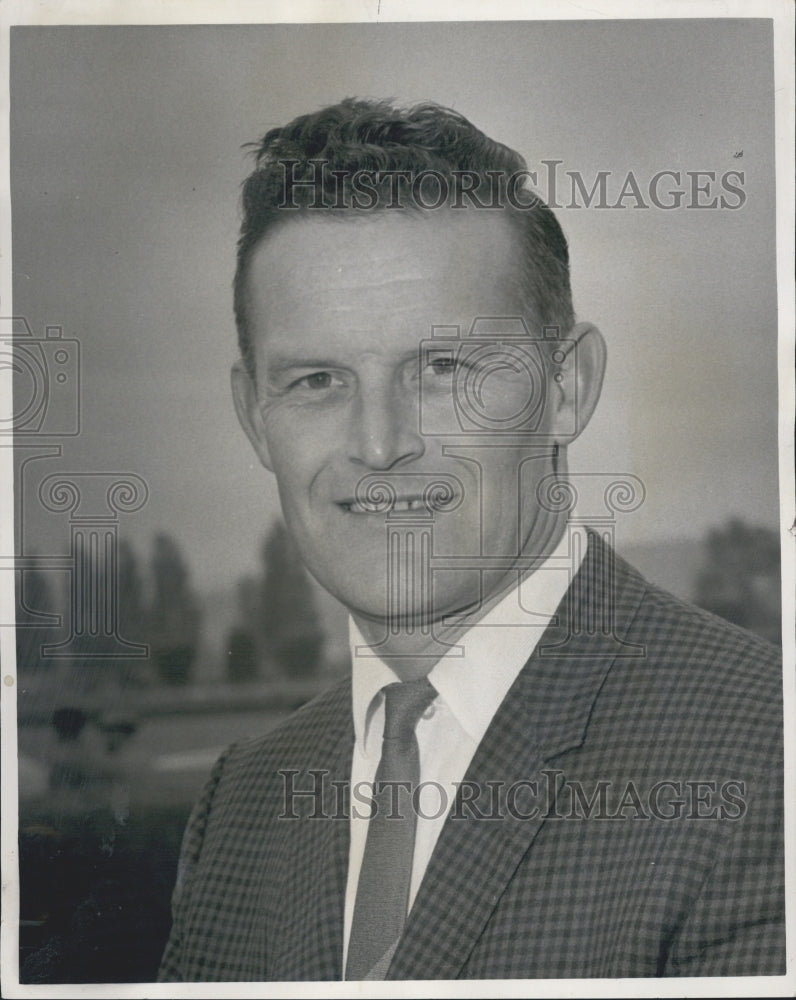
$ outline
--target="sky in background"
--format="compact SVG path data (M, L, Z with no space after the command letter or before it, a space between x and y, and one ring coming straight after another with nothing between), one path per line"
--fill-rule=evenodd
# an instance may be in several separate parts
M11 57L14 314L25 316L37 336L54 323L82 347L82 433L63 441L63 454L43 471L136 472L149 484L149 503L122 521L122 532L145 551L154 532L166 529L181 542L200 588L220 589L257 565L262 534L279 507L273 480L257 463L232 411L228 371L237 354L230 298L240 185L251 165L240 146L290 118L346 96L389 97L403 104L428 99L456 108L491 136L519 150L543 177L542 160L561 160L559 171L579 171L590 186L599 171L608 171L613 202L629 170L644 186L660 170L745 171L745 203L740 210L563 208L557 213L570 241L575 310L601 327L608 343L609 363L603 398L591 425L572 451L573 470L635 474L646 484L646 502L618 525L620 540L635 543L697 537L733 515L774 528L778 524L773 105L770 22L729 21L549 22L194 27L12 28ZM26 510L27 548L63 548L68 542L65 521L32 505Z

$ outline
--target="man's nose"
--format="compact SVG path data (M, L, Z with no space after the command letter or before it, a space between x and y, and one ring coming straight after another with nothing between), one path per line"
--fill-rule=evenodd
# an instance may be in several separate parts
M424 440L419 432L418 396L405 387L379 385L361 389L354 408L349 433L349 458L374 470L387 470L399 464L421 456L425 450Z

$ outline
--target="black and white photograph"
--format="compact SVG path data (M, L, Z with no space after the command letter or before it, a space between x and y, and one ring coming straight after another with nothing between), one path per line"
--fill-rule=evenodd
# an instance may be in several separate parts
M4 996L148 996L383 996L460 995L523 996L793 996L792 883L794 656L793 8L785 2L609 5L604 11L531 2L473 9L383 1L366 4L243 5L12 3L0 15L7 58L0 280L3 863L2 990Z

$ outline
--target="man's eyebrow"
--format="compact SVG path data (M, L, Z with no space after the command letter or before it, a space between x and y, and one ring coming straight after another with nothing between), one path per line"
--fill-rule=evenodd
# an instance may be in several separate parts
M342 369L351 367L350 362L323 356L315 357L294 356L287 354L270 355L266 354L265 370L270 374L278 374L301 368L333 368ZM424 354L427 345L418 343L418 346L404 352L397 360L399 364L416 359Z
M286 355L280 355L273 358L266 357L266 371L270 373L280 373L299 368L340 368L347 366L338 360L320 357L316 358L310 358Z

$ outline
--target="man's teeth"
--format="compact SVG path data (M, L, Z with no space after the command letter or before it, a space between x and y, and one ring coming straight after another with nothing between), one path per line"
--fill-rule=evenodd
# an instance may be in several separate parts
M391 508L394 511L407 511L421 509L426 507L422 500L418 499L412 499L410 500L396 500Z
M404 512L428 509L427 505L421 498L412 498L410 499L399 499L392 502L388 506L384 504L375 504L371 505L360 503L356 501L347 502L342 505L349 512L361 514L370 514L377 513L382 515L389 512Z

